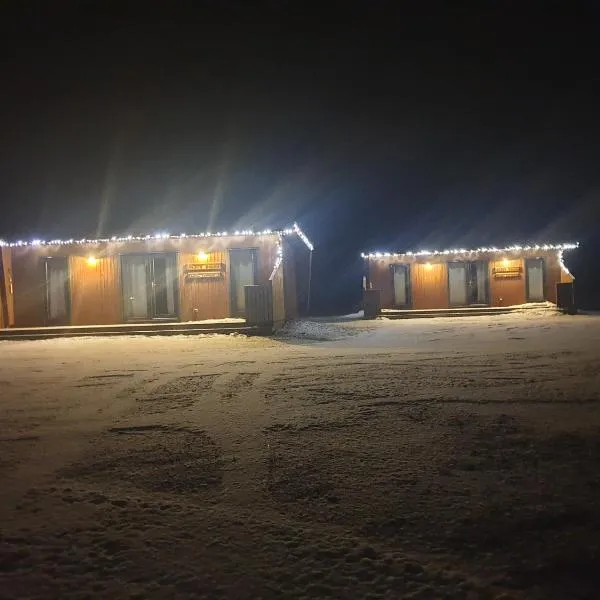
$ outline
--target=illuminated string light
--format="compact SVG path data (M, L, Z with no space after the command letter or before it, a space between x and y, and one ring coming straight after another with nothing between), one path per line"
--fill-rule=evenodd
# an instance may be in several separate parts
M520 245L516 245L504 248L490 247L483 247L475 249L459 249L410 251L402 253L378 252L362 253L361 258L417 257L458 255L486 253L494 253L524 252L540 250L549 251L553 250L558 251L562 261L562 253L567 250L575 249L579 247L579 243L562 243L564 244Z
M76 240L72 239L73 238L64 240L60 239L46 240L35 239L28 242L21 240L10 242L4 240L0 240L0 247L56 246L73 245L90 245L97 244L118 243L136 241L146 241L154 239L169 239L174 240L187 238L196 239L214 237L226 237L232 235L226 231L214 233L209 231L200 233L192 234L182 233L178 235L174 235L164 232L152 234L138 235L116 236L92 239L84 238ZM277 235L279 236L296 234L305 244L310 250L314 249L313 245L308 238L296 223L291 227L277 230L267 229L260 231L255 231L251 229L240 230L236 230L233 235L247 237Z
M47 240L34 239L29 242L19 240L15 242L8 242L0 239L0 247L11 247L59 246L78 245L92 245L129 242L146 242L152 240L169 239L173 240L182 239L197 239L215 237L226 237L230 235L227 231L214 233L209 231L195 234L182 233L178 235L173 235L163 232L142 235L112 236L108 238L102 238L90 239L84 238L77 240L72 239L63 240L59 239ZM273 270L273 275L280 266L283 260L283 237L295 234L300 238L310 251L314 251L314 246L296 222L292 227L277 230L267 229L257 232L251 229L236 230L233 235L248 237L277 235L278 240L275 263ZM93 255L86 260L90 267L97 265L97 260Z
M294 223L292 230L292 233L296 233L309 249L311 251L315 250L313 245L304 233L300 228L297 223Z
M559 264L564 273L570 277L574 279L574 277L569 270L565 264L563 260L563 255L566 248L564 249L559 249L558 252L558 258Z

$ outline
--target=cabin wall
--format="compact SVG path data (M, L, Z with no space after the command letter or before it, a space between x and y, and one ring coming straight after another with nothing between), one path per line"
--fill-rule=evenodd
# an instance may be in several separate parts
M16 327L32 327L45 325L45 291L43 265L41 258L49 254L41 254L38 248L12 248L13 291L14 311L14 323Z
M115 256L99 257L94 267L89 265L87 255L69 255L70 289L71 293L71 325L98 325L120 323L123 319L123 304L121 294L120 271L119 257Z
M0 327L5 328L14 326L14 305L13 296L12 273L12 250L8 247L1 247L0 252L0 301L2 304L0 311Z
M412 308L417 309L424 309L445 308L449 306L448 287L448 271L446 263L424 263L416 262L411 265L411 272Z
M499 258L489 261L489 288L491 305L496 307L516 305L522 304L526 302L526 289L525 262L523 258L512 259L507 262ZM507 277L501 278L494 275L495 269L502 269L507 268L515 270L520 269L520 273L518 277L511 278Z
M557 302L557 293L556 284L561 282L562 272L558 256L555 252L545 257L546 266L545 275L545 296L547 300L556 304Z
M410 273L412 309L449 308L448 291L448 270L446 257L431 257L428 263L424 257L394 257L369 258L367 262L368 280L372 289L381 290L381 308L394 308L393 274L391 268L393 264L410 264ZM526 258L543 257L545 264L544 280L545 297L549 302L557 303L556 284L560 282L572 282L573 278L561 269L557 251L533 251L508 258L494 254L476 256L479 260L488 260L489 270L488 274L490 306L507 306L527 303L526 272ZM452 260L475 260L472 255L455 255ZM502 275L495 272L512 271L513 274Z
M449 304L448 297L448 270L445 262L434 262L428 263L421 260L412 259L400 261L389 258L369 259L368 269L371 288L381 290L381 308L395 308L392 264L408 264L410 267L411 309L447 308Z
M186 279L183 265L200 263L197 253L183 252L179 254L180 308L180 317L182 321L186 321L225 318L229 316L229 289L227 273L229 273L228 252L223 250L210 253L210 260L216 263L226 264L224 277L220 279L190 280Z
M45 326L45 282L43 264L43 257L68 257L71 301L71 325L111 324L124 322L120 261L120 255L125 254L164 252L174 252L178 255L179 317L181 321L225 318L230 315L230 281L229 248L253 248L257 250L257 284L267 284L277 255L278 239L276 235L255 236L191 238L65 245L24 247L11 248L13 256L14 306L14 323L16 327ZM199 262L198 254L202 252L208 254L210 262L218 262L226 265L221 279L193 279L185 277L184 266ZM95 264L87 263L90 256L97 258Z

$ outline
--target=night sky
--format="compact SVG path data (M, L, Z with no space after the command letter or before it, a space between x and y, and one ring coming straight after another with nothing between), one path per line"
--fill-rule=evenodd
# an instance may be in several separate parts
M198 3L194 13L160 12L147 4L55 3L52 9L24 8L25 1L1 9L0 162L0 237L28 239L168 231L172 233L286 225L297 220L315 242L315 308L320 311L352 310L360 299L360 251L579 240L584 246L566 262L575 270L581 303L600 307L597 260L600 218L600 98L598 93L599 13L592 3L564 2L452 3L452 10L433 3L418 3L420 12L399 13L375 3L322 3L318 9L287 2L237 3Z

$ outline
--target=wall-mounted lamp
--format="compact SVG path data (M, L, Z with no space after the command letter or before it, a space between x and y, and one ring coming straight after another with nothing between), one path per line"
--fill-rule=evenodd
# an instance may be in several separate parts
M502 260L504 266L508 266L510 261L508 260L510 259L504 258L503 261Z
M197 257L200 262L207 262L209 257L208 254L202 251L197 254Z
M430 262L426 262L428 263L425 263L425 269L427 270L431 270L433 267L431 263Z
M89 256L87 259L87 263L89 267L94 267L96 266L98 261L96 257L92 256Z

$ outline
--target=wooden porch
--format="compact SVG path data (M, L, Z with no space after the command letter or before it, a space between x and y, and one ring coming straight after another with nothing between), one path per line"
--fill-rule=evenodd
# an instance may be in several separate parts
M220 320L176 322L129 323L125 324L82 326L37 327L0 329L0 340L36 340L79 337L122 336L142 335L146 336L157 335L165 336L170 335L232 334L255 335L271 335L273 326L267 325L249 325L245 319L225 319Z
M390 309L381 309L379 316L388 319L409 319L424 318L447 317L463 317L488 315L489 316L506 314L536 309L543 307L548 310L547 305L543 303L532 303L527 305L500 307L468 307L437 309L402 310Z

